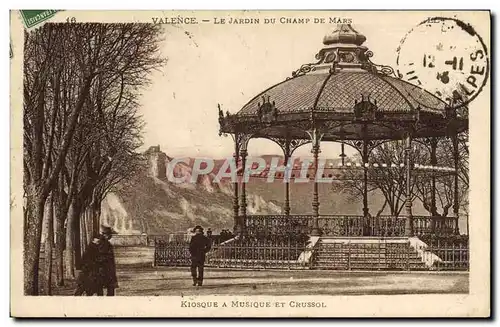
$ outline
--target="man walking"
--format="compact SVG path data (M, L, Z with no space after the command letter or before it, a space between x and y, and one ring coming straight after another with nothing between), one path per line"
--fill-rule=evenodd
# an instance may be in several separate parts
M111 227L105 226L101 226L101 233L98 248L97 264L98 266L98 283L97 296L103 296L103 288L107 288L107 296L115 296L115 289L118 288L116 272L116 267L113 246L109 241L116 232Z
M189 251L191 256L191 273L193 280L193 286L202 286L203 280L205 257L206 253L210 251L211 247L211 243L209 239L203 233L203 228L199 225L194 228L193 232L196 234L191 238L189 247Z
M82 268L80 273L77 279L77 288L74 293L75 296L80 296L84 293L88 296L92 296L93 294L97 293L99 280L98 271L99 273L99 268L97 262L97 258L99 254L99 249L100 235L96 234L88 245L82 257Z

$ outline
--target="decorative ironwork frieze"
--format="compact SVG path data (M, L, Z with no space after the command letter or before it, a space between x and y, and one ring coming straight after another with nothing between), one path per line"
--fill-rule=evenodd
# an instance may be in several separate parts
M235 145L235 154L239 155L242 151L247 151L249 141L253 136L253 134L239 133L233 133L235 134L231 134L231 136Z
M334 130L342 127L349 124L344 121L322 121L317 124L321 126L321 130L323 130L326 132L329 130ZM344 131L339 131L339 136L341 139L343 133L344 136L347 133Z
M225 124L224 115L222 110L220 104L218 104L218 113L219 119L218 117L219 127L219 136L222 136L224 134L223 129L224 131Z
M248 144L251 138L252 138L252 134L241 134L240 141L240 154L243 150L244 151L246 152L248 148Z
M311 63L309 64L305 64L303 65L298 69L292 72L292 78L295 77L303 75L316 70L316 67L317 63Z
M295 150L303 145L310 143L311 143L311 140L307 139L296 139L280 138L266 137L270 140L271 140L277 144L282 149L284 156L288 158L292 156Z
M342 141L341 139L340 143L343 143L352 147L358 151L362 156L363 153L364 140L346 140ZM368 155L376 148L381 145L388 142L390 142L393 140L366 140L367 149Z
M317 111L279 113L277 120L269 122L261 122L256 115L247 115L243 116L235 115L219 117L221 121L220 134L231 133L241 133L252 134L256 137L283 137L287 134L292 138L307 138L306 131L314 127L321 129L328 140L342 139L340 128L344 126L348 126L367 123L370 127L368 139L402 139L404 131L411 130L415 137L452 135L465 129L468 127L461 120L459 124L447 123L443 120L425 113L423 122L420 111L410 112L387 112L379 109L375 111L375 117L365 114L360 118L356 118L354 110L350 112L339 112L333 111L329 112ZM359 139L364 137L354 130L345 130L345 139Z
M258 109L257 113L259 121L263 123L270 123L277 120L278 116L278 110L276 107L275 101L270 102L270 96L262 96L262 101L263 99L262 105L259 101L258 105Z
M378 109L376 100L371 101L369 95L365 97L364 95L361 95L361 99L358 103L358 100L355 100L354 107L353 106L354 112L354 117L355 119L364 120L375 120L376 116L376 113Z
M311 130L309 130L305 132L309 135L313 148L319 146L321 140L325 134L318 128L314 128Z
M373 53L370 49L364 53L364 55L366 59L365 64L363 68L371 72L393 77L399 78L401 77L397 75L395 71L391 66L378 64L373 63L369 58L373 57Z

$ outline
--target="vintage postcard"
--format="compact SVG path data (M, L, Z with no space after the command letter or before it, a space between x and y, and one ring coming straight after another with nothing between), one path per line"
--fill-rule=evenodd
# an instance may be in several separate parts
M11 315L17 317L488 317L490 313L490 168L491 26L488 11L110 11L24 10L10 12L11 122Z

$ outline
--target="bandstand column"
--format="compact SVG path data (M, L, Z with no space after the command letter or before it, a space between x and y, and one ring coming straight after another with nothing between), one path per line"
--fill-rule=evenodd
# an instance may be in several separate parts
M345 146L343 141L341 144L341 153L340 158L341 156L341 163L343 167L345 164L345 156L346 158L345 151Z
M436 178L434 174L432 174L431 181L431 220L431 230L434 234L435 231L437 215L436 194ZM437 166L437 151L438 139L434 137L430 139L430 160L431 166Z
M246 196L246 182L244 176L245 172L246 160L248 152L247 153L246 147L242 147L240 151L240 155L242 163L241 166L242 177L241 178L241 193L240 212L241 220L243 224L241 226L241 231L244 232L245 228L244 229L245 225L244 223L246 220L246 211L247 207Z
M239 186L237 172L235 172L236 176L235 180L233 182L233 210L234 222L234 226L233 230L235 235L239 235L241 232L241 223L239 217L239 203L238 190ZM235 143L234 162L236 168L238 167L239 153L240 148L238 140L238 135L236 134L234 139Z
M284 214L289 217L290 211L290 191L289 178L285 178L285 193L284 210ZM284 154L284 166L287 166L289 158L290 158L290 143L287 139ZM286 177L285 175L284 173L284 177Z
M413 227L412 204L412 196L411 179L412 161L411 163L412 155L412 137L411 133L407 133L404 140L405 144L405 162L406 176L405 209L406 213L405 230L405 236L413 236Z
M366 236L370 235L370 222L369 218L368 197L368 169L367 165L368 161L368 142L365 138L363 141L363 151L362 155L363 167L363 215L365 223L364 233L362 233Z
M318 182L316 177L318 169L318 161L320 150L320 140L322 136L317 129L314 129L312 135L312 145L313 160L314 158L313 165L314 172L313 179L314 177L313 190L313 199L312 203L313 215L313 227L311 233L312 236L319 236L323 233L319 227L318 221L319 215L319 205Z
M459 177L458 173L459 169L459 152L458 139L458 135L456 132L452 137L453 147L454 168L455 172L454 175L454 193L453 210L455 218L454 229L454 233L458 235L459 233L459 227L458 223L459 217Z

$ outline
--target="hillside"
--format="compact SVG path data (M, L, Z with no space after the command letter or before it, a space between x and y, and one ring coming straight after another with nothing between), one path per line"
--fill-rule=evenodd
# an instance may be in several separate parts
M163 177L158 177L157 170L148 167L118 191L107 196L102 205L101 221L112 226L121 234L160 234L184 232L198 224L209 227L216 233L223 229L233 229L232 185L228 179L218 183L213 182L215 175L211 174L198 177L195 183L174 184ZM266 183L266 177L252 177L247 185L247 214L280 214L284 199L284 181L277 178L274 183ZM362 214L362 200L350 202L345 194L334 192L329 184L319 184L320 214ZM290 183L291 214L311 214L311 208L313 183ZM380 209L384 201L380 193L373 192L368 195L370 211L373 215ZM178 164L174 172L190 179L192 171L190 164ZM418 203L414 203L414 215L425 215L426 213ZM460 224L461 231L465 231L465 221L461 220ZM217 170L222 164L223 160L217 160L215 164ZM270 162L271 156L264 156L266 162ZM165 161L173 160L165 155ZM337 160L331 160L332 164L337 164Z
M123 234L133 234L137 233L160 234L179 232L184 232L198 224L211 228L216 232L222 229L233 229L233 211L232 206L231 185L227 183L221 186L217 184L209 183L204 179L200 178L196 184L175 184L163 179L152 176L145 171L134 179L132 186L125 187L116 193L109 194L103 202L101 218L103 222L112 226L119 232ZM281 205L274 201L265 200L261 195L249 193L247 199L248 204L247 213L281 213Z

